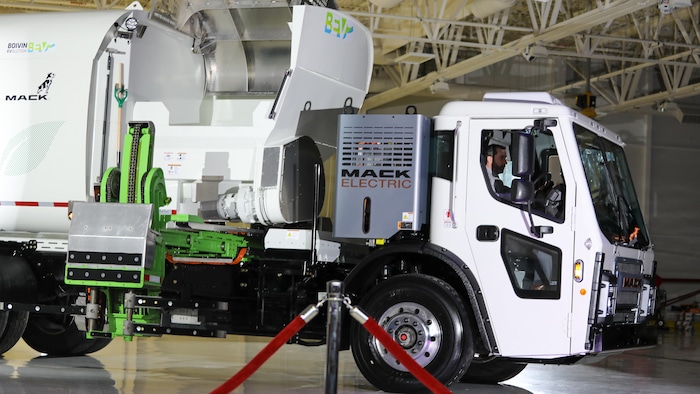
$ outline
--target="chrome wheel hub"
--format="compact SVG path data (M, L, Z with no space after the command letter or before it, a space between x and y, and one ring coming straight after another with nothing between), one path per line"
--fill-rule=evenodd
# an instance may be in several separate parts
M422 305L411 302L403 302L395 305L384 313L380 318L378 322L411 357L420 365L424 367L434 359L442 342L442 329L432 312ZM374 345L382 359L389 365L398 370L409 371L375 338Z

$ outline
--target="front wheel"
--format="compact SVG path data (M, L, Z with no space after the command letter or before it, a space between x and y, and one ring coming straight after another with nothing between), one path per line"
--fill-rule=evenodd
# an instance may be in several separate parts
M419 274L411 274L393 277L376 286L364 296L360 304L366 313L374 318L407 352L420 365L443 384L450 385L459 379L466 370L473 357L473 342L467 310L456 291L447 283L437 278ZM366 379L376 387L384 391L397 392L407 392L426 391L425 387L374 338L358 323L353 322L351 329L351 345L353 356L358 367Z
M88 339L85 332L79 330L75 324L72 317L56 316L50 315L32 314L29 318L23 337L25 341L30 347L39 352L54 356L74 356L83 355L95 352L104 348L111 342L111 338L104 338Z

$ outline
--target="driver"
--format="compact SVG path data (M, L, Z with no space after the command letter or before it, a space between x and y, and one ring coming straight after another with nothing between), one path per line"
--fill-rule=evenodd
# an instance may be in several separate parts
M504 193L509 193L510 189L504 185L497 175L502 173L507 163L507 154L504 146L496 144L490 144L486 150L486 161L485 165L492 190L497 194Z

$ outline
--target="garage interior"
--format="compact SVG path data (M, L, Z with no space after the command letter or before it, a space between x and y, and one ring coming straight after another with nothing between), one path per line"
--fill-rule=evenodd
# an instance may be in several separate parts
M374 67L370 90L362 110L368 113L403 113L407 105L415 105L419 112L433 117L448 100L481 100L485 92L545 91L618 133L626 144L625 149L655 251L662 312L660 344L653 348L627 352L570 366L530 365L516 377L498 385L455 384L452 392L507 393L585 393L603 390L614 393L695 393L700 385L698 340L700 288L699 253L693 248L700 243L699 187L690 175L700 162L700 82L700 2L688 0L336 0L337 7L362 21L371 30L374 41ZM209 392L232 375L264 347L265 339L237 337L210 341L177 337L156 339L137 338L133 343L118 341L93 355L66 359L41 357L22 343L0 358L0 393L70 392L77 393ZM324 348L285 346L236 392L319 392L323 390ZM57 12L126 8L131 1L0 0L0 13ZM348 351L341 354L339 393L376 392L355 367ZM179 1L159 1L155 6L166 8ZM154 4L146 2L143 9L150 9Z

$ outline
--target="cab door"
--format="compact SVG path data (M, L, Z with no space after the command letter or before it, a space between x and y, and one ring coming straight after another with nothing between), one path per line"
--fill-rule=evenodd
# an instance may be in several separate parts
M569 322L571 309L573 260L572 245L574 237L572 229L573 193L574 183L565 181L573 179L563 149L555 142L560 141L558 126L550 127L551 135L540 133L536 139L537 161L532 179L536 181L536 200L531 204L532 220L528 212L528 206L512 203L508 194L497 194L491 188L484 166L484 155L488 144L497 143L505 146L510 158L511 133L533 125L534 119L500 119L496 120L470 120L469 137L460 139L460 152L467 152L467 170L459 175L458 183L466 185L465 222L463 229L473 256L474 271L478 276L500 355L513 357L536 356L551 358L570 354ZM532 226L539 226L543 230L550 227L552 232L538 237L531 230ZM547 188L543 181L551 182L549 189L560 192L558 201ZM555 189L553 184L556 180L561 184Z

